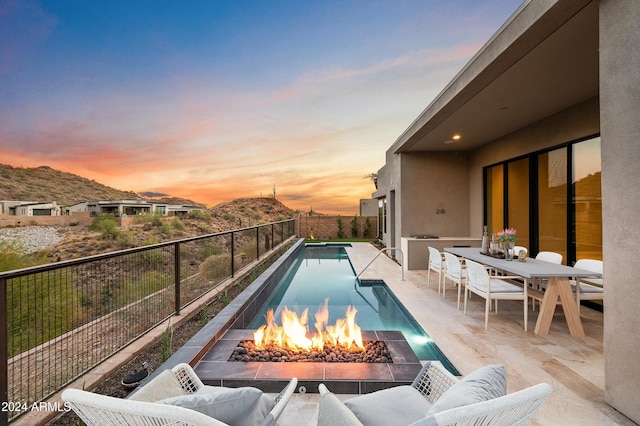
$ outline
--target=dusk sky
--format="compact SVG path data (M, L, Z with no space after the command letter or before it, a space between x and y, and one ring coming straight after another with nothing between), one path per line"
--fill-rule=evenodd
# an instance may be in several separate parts
M365 176L384 166L386 150L517 8L523 0L258 1L70 0L0 0L0 163L18 167L46 166L85 177L118 189L187 198L211 206L240 197L268 196L276 186L277 198L290 208L325 213L356 214L360 198L369 198L375 187Z

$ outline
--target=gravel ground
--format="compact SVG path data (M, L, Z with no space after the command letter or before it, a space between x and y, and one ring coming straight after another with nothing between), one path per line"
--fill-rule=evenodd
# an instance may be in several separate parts
M32 252L55 245L64 239L64 238L55 227L41 226L29 226L31 227L10 228L0 229L0 241L16 242L27 252Z

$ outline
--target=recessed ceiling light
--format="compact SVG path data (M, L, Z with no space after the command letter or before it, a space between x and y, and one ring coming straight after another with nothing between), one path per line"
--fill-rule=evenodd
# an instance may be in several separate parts
M460 138L462 137L458 134L456 134L451 138L455 141L462 139Z

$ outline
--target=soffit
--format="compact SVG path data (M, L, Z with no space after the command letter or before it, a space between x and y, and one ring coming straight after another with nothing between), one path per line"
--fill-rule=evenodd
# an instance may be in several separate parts
M565 12L573 14L560 23L547 16L546 22L540 18L540 26L545 26L548 33L532 46L532 42L541 30L534 25L525 32L472 79L440 107L436 99L396 142L392 148L393 152L432 151L457 151L474 149L581 102L598 95L599 86L598 61L598 2L592 2L577 11ZM456 91L456 80L465 78L463 70L439 96L447 95L447 91ZM454 134L461 134L461 141L445 144ZM482 52L471 60L482 60Z

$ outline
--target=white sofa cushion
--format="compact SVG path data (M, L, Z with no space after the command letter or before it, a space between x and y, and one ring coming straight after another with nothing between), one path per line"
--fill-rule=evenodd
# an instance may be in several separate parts
M239 388L223 388L209 389L210 392L179 396L162 400L158 403L174 405L194 410L231 425L248 426L259 424L275 405L276 401L272 396L265 394L259 389L251 387L243 387Z
M384 424L393 425L391 424L407 425L416 421L426 416L431 406L431 405L422 395L419 391L411 386L398 386L366 394L345 401L344 403L356 416L364 425Z
M351 412L335 394L329 392L322 395L320 399L317 426L362 426L362 424L352 411Z
M156 402L167 398L184 395L184 391L180 383L171 370L165 370L146 384L140 388L127 399L145 402Z

